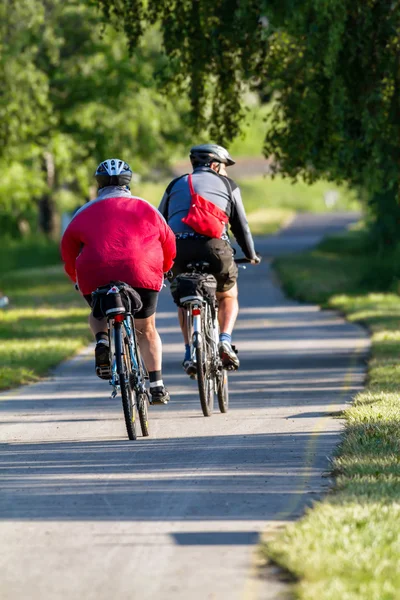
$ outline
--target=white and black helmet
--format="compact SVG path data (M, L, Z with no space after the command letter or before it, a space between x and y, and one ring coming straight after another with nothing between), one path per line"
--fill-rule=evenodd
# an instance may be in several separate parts
M203 144L192 147L190 151L190 159L193 166L197 166L201 165L208 166L213 162L217 162L222 163L228 166L235 164L235 162L225 148L216 144Z
M128 186L132 177L132 171L127 163L120 159L114 158L112 159L108 159L100 163L96 170L95 175L99 188L102 188L108 186Z

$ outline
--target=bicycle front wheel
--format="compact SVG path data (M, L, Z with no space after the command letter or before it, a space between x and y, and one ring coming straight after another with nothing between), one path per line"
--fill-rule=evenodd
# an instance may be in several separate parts
M229 397L228 378L228 374L226 370L222 369L218 376L217 387L217 392L219 408L221 413L227 413L229 406Z
M131 376L130 359L126 351L125 345L122 339L120 323L114 323L115 349L116 365L118 375L122 401L124 417L129 440L137 440L136 421L136 395L133 393L131 385Z
M197 339L195 347L197 367L197 378L201 407L204 416L212 416L214 405L214 387L215 387L212 363L213 358L210 346L210 333L209 324L206 320L206 311L204 311L202 317L202 331L201 340Z
M137 402L139 417L142 433L143 437L146 437L150 435L148 418L148 402L149 404L147 393L143 393L139 395Z
M131 385L136 395L136 407L138 412L141 429L143 437L150 436L148 411L149 401L148 393L145 389L145 381L147 373L146 368L142 359L139 345L138 345L134 327L134 322L131 316L130 323L132 334L133 353L135 357L136 363L135 367L136 371L136 375L132 377ZM129 355L129 348L127 345L127 352Z

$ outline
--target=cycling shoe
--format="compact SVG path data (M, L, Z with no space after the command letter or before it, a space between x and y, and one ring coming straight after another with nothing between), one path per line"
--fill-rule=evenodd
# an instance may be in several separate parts
M99 378L107 380L111 379L111 367L110 352L108 343L101 341L96 344L95 351L95 366L96 374Z
M240 362L238 357L236 348L226 341L219 342L219 354L222 361L223 368L227 370L236 370L240 367Z
M166 404L169 402L170 398L169 392L167 390L164 386L158 386L156 387L150 388L150 403L151 405L160 404Z

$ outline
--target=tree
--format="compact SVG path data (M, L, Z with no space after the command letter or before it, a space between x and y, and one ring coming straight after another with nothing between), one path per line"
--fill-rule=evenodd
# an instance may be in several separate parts
M155 0L97 0L107 18L124 26L131 48L135 48L147 27L156 22L160 23L168 64L167 85L186 90L191 100L193 122L198 128L208 123L212 137L226 143L236 135L242 118L240 100L243 83L265 89L265 84L274 94L275 108L266 138L265 155L275 155L275 163L281 172L295 178L299 176L311 181L323 176L336 181L346 181L367 191L375 232L381 244L391 245L399 240L400 226L399 195L400 131L400 4L391 0L306 0L301 3L294 0Z
M12 4L7 0L0 0L1 34L0 59L0 168L3 174L0 184L0 226L2 232L18 233L18 224L28 218L31 222L38 212L41 229L48 235L53 235L56 222L55 207L71 208L89 197L95 166L105 157L122 155L138 173L165 166L178 147L187 140L184 119L187 103L183 100L173 102L159 93L154 74L166 62L159 48L159 34L155 31L148 31L142 47L129 55L125 37L103 24L99 10L89 0L85 2L74 0L66 4L60 0L24 0Z

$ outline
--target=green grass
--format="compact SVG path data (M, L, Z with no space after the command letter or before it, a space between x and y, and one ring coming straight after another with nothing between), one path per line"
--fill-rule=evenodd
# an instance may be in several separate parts
M22 268L28 269L32 267L53 265L59 262L59 244L38 235L22 239L13 239L5 237L0 238L0 275L7 272L11 272L17 269Z
M396 293L373 291L388 285L389 277L385 278L386 284L379 276L379 265L384 266L386 261L369 250L366 235L361 231L355 231L346 236L332 238L310 253L278 259L276 267L287 293L299 299L316 302L343 312L350 321L366 323L372 334L372 348L367 387L355 397L353 405L345 412L346 427L344 438L334 459L333 471L336 476L335 489L325 500L314 505L299 522L289 526L284 533L266 546L265 551L268 557L289 570L299 580L295 585L295 596L304 600L394 600L400 597L400 453L400 404L399 400L400 380L400 299Z
M80 295L76 292L64 273L61 265L32 269L18 270L0 275L0 289L10 298L10 308L0 311L0 389L6 389L18 385L33 382L64 359L71 356L85 345L91 338L87 322L88 310ZM15 263L20 264L17 251L15 249ZM25 256L22 250L20 258ZM50 255L46 256L50 262Z
M237 181L241 189L244 203L250 225L254 234L268 234L276 232L285 222L297 212L309 211L314 212L326 212L325 196L326 192L335 191L338 195L338 200L332 210L359 210L360 206L355 194L344 186L340 187L323 181L310 186L302 182L293 184L288 180L279 176L275 178L258 176ZM158 207L168 182L167 180L163 182L155 183L141 182L136 191L134 186L131 193L136 193Z

